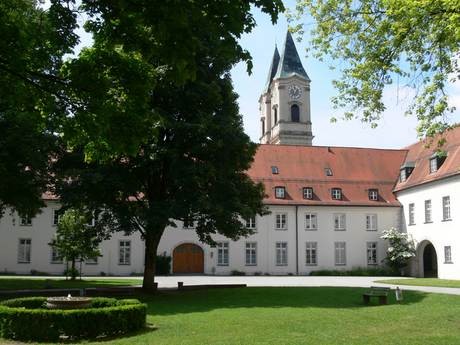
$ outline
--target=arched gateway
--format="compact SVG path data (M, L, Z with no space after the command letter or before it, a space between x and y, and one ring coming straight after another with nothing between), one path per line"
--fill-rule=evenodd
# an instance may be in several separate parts
M195 244L191 243L185 243L176 247L173 252L173 273L177 274L204 273L204 254L203 249L199 246Z
M423 277L436 278L438 277L438 273L437 254L435 249L432 243L428 241L423 241L419 246L417 250L417 256L419 264L419 276Z

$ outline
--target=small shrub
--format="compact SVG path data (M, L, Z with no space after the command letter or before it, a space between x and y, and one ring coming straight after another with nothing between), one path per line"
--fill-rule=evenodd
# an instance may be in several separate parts
M384 267L368 268L358 267L350 270L319 270L310 272L310 276L392 276L394 272Z
M108 275L103 271L101 271L100 274L100 276L104 277Z
M71 339L90 339L102 336L114 336L138 330L145 326L147 306L134 299L119 300L112 298L93 298L91 307L86 309L61 310L57 309L49 309L45 308L46 297L30 297L8 300L0 302L0 337L28 341L58 341L61 336L65 336Z
M171 271L171 257L166 255L157 255L156 260L156 275L169 275Z
M34 276L49 276L49 273L32 269L30 272L31 275Z
M245 272L236 270L232 270L231 273L232 276L245 276L246 274Z

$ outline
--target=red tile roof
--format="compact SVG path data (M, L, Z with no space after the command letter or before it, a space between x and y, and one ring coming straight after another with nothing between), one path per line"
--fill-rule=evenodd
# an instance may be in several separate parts
M402 164L406 155L407 150L399 150L335 147L272 145L259 145L253 164L248 173L253 180L264 183L267 196L265 200L266 204L330 205L342 205L351 206L355 205L374 206L400 206L392 191L399 174L399 168ZM276 199L274 190L275 186L284 186L286 190L286 199ZM303 200L302 187L312 187L314 192L313 200ZM331 200L331 188L342 188L343 200ZM379 201L374 201L369 200L368 189L379 189ZM280 174L272 174L271 166L277 166ZM333 176L326 176L325 167L332 170Z
M438 170L434 173L430 173L429 166L430 157L436 152L438 140L442 137L438 136L429 141L423 140L413 144L407 148L408 153L404 163L415 163L415 168L405 182L398 182L394 191L401 191L412 187L431 182L455 175L460 174L460 125L443 133L442 136L446 141L445 145L440 149L447 151L447 158Z

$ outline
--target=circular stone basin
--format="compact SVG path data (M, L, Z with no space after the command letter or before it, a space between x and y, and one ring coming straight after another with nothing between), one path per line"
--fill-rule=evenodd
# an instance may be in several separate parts
M46 306L49 309L81 309L90 307L91 303L91 298L85 297L52 297L48 298L47 297Z

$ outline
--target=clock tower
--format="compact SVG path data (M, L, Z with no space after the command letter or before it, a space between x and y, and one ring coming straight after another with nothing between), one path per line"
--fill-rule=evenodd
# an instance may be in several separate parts
M264 144L275 144L311 146L313 137L311 128L310 109L310 80L302 65L291 34L287 32L286 39L280 56L276 47L272 60L265 88L259 100L261 119L261 135L260 142Z

